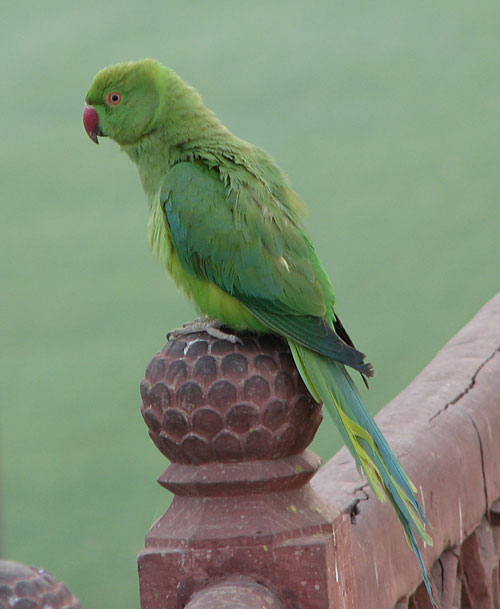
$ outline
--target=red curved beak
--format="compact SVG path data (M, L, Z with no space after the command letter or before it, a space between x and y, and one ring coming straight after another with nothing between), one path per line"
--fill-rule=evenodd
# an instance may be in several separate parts
M85 103L83 114L83 123L86 131L91 140L97 144L99 143L97 135L100 135L99 124L99 116L97 112L94 107Z

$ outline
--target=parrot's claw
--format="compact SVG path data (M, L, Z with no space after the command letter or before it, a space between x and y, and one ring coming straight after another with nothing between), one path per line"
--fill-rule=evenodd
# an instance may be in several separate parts
M244 345L243 341L237 336L233 334L227 333L215 327L208 326L204 330L212 337L227 341L233 344L237 344Z
M171 331L167 334L167 339L183 336L196 332L205 332L213 337L230 342L234 344L238 343L243 345L243 341L238 336L224 332L220 328L222 325L220 321L208 318L204 319L200 319L198 318L191 322L184 324L182 328L178 328Z

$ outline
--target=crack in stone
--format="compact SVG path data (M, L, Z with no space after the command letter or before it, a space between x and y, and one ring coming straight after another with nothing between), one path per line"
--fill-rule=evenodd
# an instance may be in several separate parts
M442 599L445 586L445 577L447 580L447 575L442 559L442 554L437 560L438 563L440 568L441 573L440 584L441 582L440 599L441 597Z
M484 459L484 454L483 450L482 439L478 428L472 416L467 413L467 415L471 422L477 434L479 444L481 464L481 468L483 481L483 488L485 499L485 511L487 512L489 508L489 505L487 489L485 468Z
M350 517L351 524L354 525L356 524L356 517L360 514L360 510L359 505L361 501L365 501L369 500L369 495L365 489L369 486L367 482L354 490L354 494L359 492L363 493L364 497L355 499L353 503L349 507L348 509Z
M475 384L478 376L483 367L490 361L494 358L497 353L500 353L500 347L494 350L479 366L473 375L471 380L469 384L454 398L446 403L441 409L430 418L428 422L430 422L436 418L450 406L454 405L459 401L467 394L471 391Z

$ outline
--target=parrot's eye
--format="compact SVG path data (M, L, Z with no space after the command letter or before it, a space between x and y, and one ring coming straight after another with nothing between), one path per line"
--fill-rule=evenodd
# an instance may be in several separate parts
M120 104L122 100L122 97L120 93L116 92L112 92L107 95L107 101L108 105L111 105L116 106Z

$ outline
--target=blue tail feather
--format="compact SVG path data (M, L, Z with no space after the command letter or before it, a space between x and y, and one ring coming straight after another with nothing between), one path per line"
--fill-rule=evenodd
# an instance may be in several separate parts
M355 385L343 364L313 352L306 348L289 341L295 362L304 381L314 398L325 405L332 417L347 447L355 459L357 467L364 472L375 494L382 500L389 499L403 527L408 544L415 554L421 568L424 582L433 605L435 605L431 584L417 540L419 535L428 545L432 545L432 540L425 530L425 526L428 522L424 511L415 495L416 489L366 408Z

